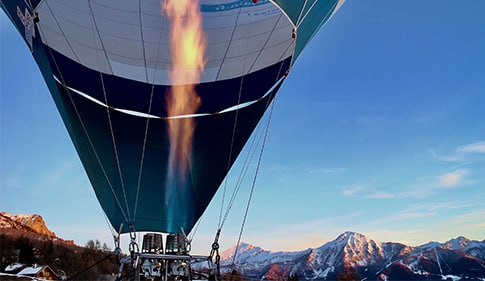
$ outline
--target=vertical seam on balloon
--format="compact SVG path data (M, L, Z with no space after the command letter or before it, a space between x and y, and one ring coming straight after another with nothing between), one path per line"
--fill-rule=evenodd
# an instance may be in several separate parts
M318 1L319 0L315 0L308 10L303 17L299 23L298 22L297 28L299 28L299 27L304 20L305 20L307 16L311 11Z
M94 16L93 12L90 7L91 14L90 19L91 31L93 38L94 45L97 59L98 68L101 69L101 65L99 62L101 61L98 50L98 43L96 39L96 35L100 40L98 32L97 34L96 31L96 26L94 22ZM103 48L103 46L101 43L101 48ZM104 50L102 50L103 52L104 54Z
M140 33L142 49L143 58L145 71L145 76L147 84L149 82L148 75L147 62L145 48L145 43L143 33L143 29L141 11L141 5L142 1L137 2L139 3L138 7L139 11L138 10L140 29Z
M163 43L162 42L162 36L161 36L163 33L165 28L164 21L164 17L163 15L159 18L161 18L161 33L158 39L159 40L158 43L157 52L155 62L155 66L153 72L153 76L151 82L149 80L148 82L154 85L155 83L156 85L156 80L157 74L160 70L158 67L158 63L159 63L161 47ZM163 12L163 9L161 9L161 12Z
M261 55L261 53L265 50L265 46L266 47L278 24L279 20L280 20L282 15L280 14L277 20L276 20L270 33L270 36L268 36L263 46L259 52L258 53L250 68L249 69L248 74L252 70L258 59Z
M72 46L69 41L68 38L64 32L64 31L59 23L58 19L52 11L51 7L49 6L48 2L45 2L47 7L55 21L57 25L57 26L61 32L63 37L70 49L74 55L77 61L80 62L80 59ZM39 31L42 33L43 33L42 31L41 24L39 27ZM60 70L58 68L58 70L60 74ZM45 36L41 36L44 37L45 39Z
M308 0L305 0L298 16L297 21L295 25L295 28L298 28L302 20L301 21L301 17L306 6ZM316 1L318 0L314 1L314 4Z
M218 71L216 76L215 79L217 81L221 72L222 67L224 64L226 57L231 45L232 39L233 39L237 24L238 23L242 8L243 5L241 5L242 0L240 0L239 3L240 3L239 8L238 14L235 22L233 28L230 38L229 38L227 47L224 53L224 55L222 59L221 66Z
M105 55L107 64L110 70L111 74L114 74L113 69L110 62L109 58L100 33L99 34L99 29L97 25L95 17L94 12L91 5L91 0L88 0L89 9L90 9L92 17L92 23L94 24L94 28L99 38L99 43L100 41L103 52Z
M294 29L296 27L296 23L294 23L292 19L287 13L284 9L283 10L279 4L274 1L276 0L268 0L272 3L273 3L288 20Z
M320 24L320 27L327 23L330 18L335 12L335 10L339 2L338 0L336 1L335 1L333 6L331 9L332 12L328 12L324 17ZM307 46L307 44L313 37L317 33L318 29L315 29L305 44L300 51L299 54L301 54L306 46ZM295 46L296 48L296 45Z

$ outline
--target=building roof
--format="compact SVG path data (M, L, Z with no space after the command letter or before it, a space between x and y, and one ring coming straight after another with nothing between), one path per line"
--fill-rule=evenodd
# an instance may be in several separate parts
M25 265L21 263L13 263L9 265L5 268L5 272L14 272L19 270L23 268L24 266L25 268Z
M30 266L25 268L17 274L20 275L35 275L42 271L43 269L47 267L48 266L43 266L37 265L39 266Z

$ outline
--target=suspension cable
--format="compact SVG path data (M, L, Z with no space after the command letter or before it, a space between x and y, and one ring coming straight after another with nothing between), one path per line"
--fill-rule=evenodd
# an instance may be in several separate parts
M257 165L252 184L243 220L241 226L236 246L231 265L231 270L234 270L235 262L242 235L245 225L246 221L256 182L265 146L274 109L276 102L276 92L274 88L272 94L271 92L272 97L269 97L266 106L268 107L270 102L272 101L267 123L266 126L263 141L260 152ZM281 62L279 70L277 75L275 79L275 84L276 84L281 73L283 66L284 62ZM289 48L294 44L290 44L287 48L282 54L279 61L281 61L284 55ZM283 79L278 83L282 84L289 71L289 68L285 73Z
M113 146L116 161L118 173L120 178L121 187L123 194L126 207L126 209L128 216L128 222L132 223L131 215L129 211L129 208L128 201L123 178L123 174L122 174L118 151L116 143L115 134L113 128L111 116L111 106L109 106L107 98L107 95L104 82L103 75L101 72L99 72L102 85L102 88L105 100L105 103L107 106L106 110L108 119Z
M150 118L146 118L144 137L142 150L140 162L140 166L138 176L136 192L134 209L133 214L133 223L135 220L138 206L138 202L140 191L142 175L144 163L144 159L146 150L146 145L147 139L150 120ZM152 84L150 97L148 113L149 114L151 113L153 97L155 85L153 84Z
M109 178L100 158L100 157L95 148L91 138L75 103L70 90L65 81L60 68L50 47L46 47L52 60L59 75L60 80L53 74L53 78L64 88L68 95L68 96L80 123L83 131L95 156L97 162L100 167L104 177L108 185L119 208L124 219L127 220L129 219L123 209L118 197ZM42 29L38 28L39 32L41 33L41 37L45 37L44 33L43 33Z
M243 180L249 169L250 163L251 163L256 151L256 143L260 143L262 135L260 133L261 126L258 125L255 134L253 135L252 140L240 172L234 189L225 212L220 228L224 225L229 215L234 203L238 193L242 185ZM257 137L259 134L259 138Z
M231 271L233 270L235 265L235 261L240 243L242 235L245 225L250 206L252 199L255 186L260 167L261 162L268 134L272 116L275 104L275 100L272 104L265 129L262 145L259 156L256 168L251 187L250 192L245 211L244 216L240 230L236 246L231 265ZM273 97L276 93L272 93Z
M146 150L146 145L148 134L149 124L150 118L147 118L145 128L143 145L140 163L136 192L134 209L133 214L133 220L135 220L138 206L138 201L140 192L142 175L144 163L144 159ZM155 87L155 79L158 71L157 67L153 72L152 81L148 111L148 115L151 115L152 106ZM156 59L157 62L160 56L161 46L161 35L159 38ZM164 33L165 26L163 23L163 16L162 19L162 25L161 32ZM146 68L146 59L145 48L143 48L143 52L145 63ZM145 70L147 81L148 84L149 82L148 72ZM141 28L141 8L140 10L139 18L140 24ZM141 2L138 4L141 5Z
M75 280L75 278L89 270L94 267L111 257L113 256L113 253L110 253L104 257L91 265L78 272L72 276L65 280Z
M226 191L227 179L226 175L225 181L219 221L219 228L221 228L228 216L232 207L234 201L239 191L243 179L249 167L245 165L250 165L246 161L242 166L239 177L237 181L234 189L231 196L230 202L226 208L226 212L223 219L221 220L224 201ZM233 144L235 136L237 120L238 115L239 111L236 112L233 130L233 133L231 141L231 148L230 155L228 161L228 166L227 171L229 171L230 165L230 161L232 157ZM248 32L246 38L246 50L244 63L243 68L243 72L246 67L247 59L247 54L249 42L251 35L252 28L248 28ZM240 102L244 76L242 76L240 86L239 92L238 105ZM253 67L258 58L261 54L261 51L248 69L247 72L248 74ZM275 79L275 85L278 80L281 72L282 65L281 64L277 75ZM246 160L248 160L251 153L251 149L249 148ZM279 21L278 19L273 27L273 31L274 31ZM254 12L255 6L251 4L252 12ZM280 56L280 61L284 55L286 51ZM252 139L255 140L256 136ZM265 42L265 46L266 44L269 42ZM254 155L251 156L251 160ZM282 14L279 18L281 19ZM239 19L239 13L238 16ZM258 126L259 129L259 123Z
M230 170L232 159L233 148L236 131L238 117L239 113L239 109L237 109L235 113L232 133L229 153L227 165L226 173ZM220 229L222 226L222 217L225 198L227 187L227 177L225 177L223 189L223 193L220 211L218 228ZM243 74L246 66L249 39L251 34L251 28L248 28L248 33L246 39L246 45L242 72ZM231 41L233 37L236 29L242 9L242 4L240 0L239 10L230 39ZM237 104L238 105L240 104L243 86L244 80L244 75L242 75L240 81L238 97ZM225 59L230 47L230 43L226 50L224 57Z

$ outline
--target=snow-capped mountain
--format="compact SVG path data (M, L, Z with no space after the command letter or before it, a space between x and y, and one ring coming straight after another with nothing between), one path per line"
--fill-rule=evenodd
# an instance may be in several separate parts
M418 247L413 247L398 243L386 242L377 242L361 234L352 232L345 232L332 241L325 244L320 247L297 252L272 252L247 244L241 244L237 250L237 256L232 267L235 247L224 252L221 256L222 269L227 271L235 269L245 276L254 279L264 279L273 280L297 275L300 280L336 280L340 274L351 272L359 275L360 279L373 280L428 280L447 279L460 280L460 279L485 281L485 241L475 241L462 237L456 238L444 243L431 242Z
M5 230L10 229L20 231L32 232L33 233L50 238L56 238L55 233L49 230L41 216L37 214L11 214L4 212L0 212L0 228Z

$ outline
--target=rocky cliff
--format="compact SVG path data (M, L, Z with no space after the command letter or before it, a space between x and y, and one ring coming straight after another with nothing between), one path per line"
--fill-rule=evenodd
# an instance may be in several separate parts
M0 212L0 229L6 230L10 229L19 231L32 232L39 235L50 238L57 238L54 232L50 231L46 225L41 215L35 214L11 214L4 212Z

